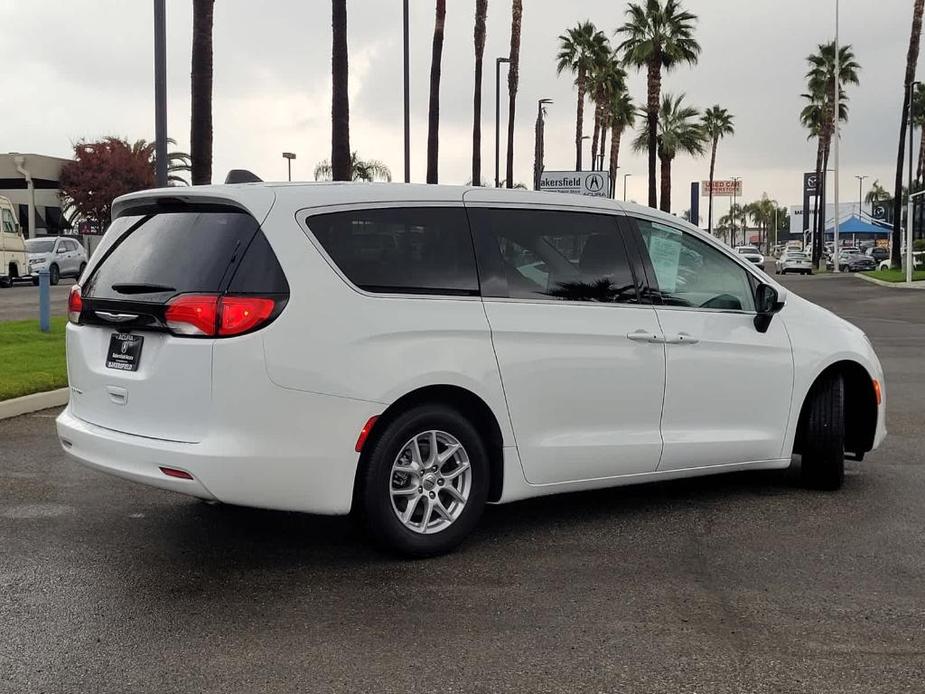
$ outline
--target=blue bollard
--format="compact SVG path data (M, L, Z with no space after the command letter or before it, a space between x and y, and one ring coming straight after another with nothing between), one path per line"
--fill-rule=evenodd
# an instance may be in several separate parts
M39 271L39 299L40 321L40 329L44 332L49 332L50 328L50 289L49 271L44 268Z

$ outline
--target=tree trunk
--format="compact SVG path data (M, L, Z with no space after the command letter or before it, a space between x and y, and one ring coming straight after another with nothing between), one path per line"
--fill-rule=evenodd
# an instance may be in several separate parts
M513 178L514 134L516 97L519 80L519 63L522 20L522 0L512 0L512 16L509 71L508 76L509 100L506 163L506 170L507 188L513 188L514 184Z
M616 179L618 168L618 161L622 132L622 130L615 127L614 126L611 140L610 163L610 171L613 189L613 196L616 200Z
M474 71L475 77L473 104L473 140L471 181L473 186L481 186L481 112L482 90L483 60L486 37L486 19L488 0L476 0L475 26L474 31L475 65Z
M599 148L599 165L598 163L599 170L604 171L604 156L606 149L608 130L610 126L609 117L605 115L602 115L602 124Z
M661 57L657 56L648 63L647 86L648 84L647 99L648 143L648 207L657 208L658 204L656 188L656 176L658 154L657 135L661 78L660 70L661 66Z
M575 138L576 152L576 171L582 171L582 154L583 132L584 105L586 85L586 76L584 71L580 69L576 78L576 82L578 94L576 124L576 134Z
M543 171L544 145L544 127L542 107L539 107L535 128L535 142L534 165L534 190L539 190L541 176Z
M331 160L333 181L351 181L350 145L349 140L348 55L347 34L347 19L346 0L332 0L332 28L333 32L332 53L332 84L333 88L332 109L332 149Z
M819 202L817 204L817 227L815 237L820 259L820 270L822 262L822 253L825 241L826 216L827 194L827 178L826 174L828 166L829 156L829 146L827 142L823 141L822 157L819 176L817 185L820 192ZM833 253L837 259L837 252L833 249Z
M431 184L438 184L439 115L439 96L441 73L441 66L446 10L446 0L436 0L436 7L435 26L432 47L432 57L430 81L427 153L427 160L426 183Z
M710 186L708 198L708 232L712 234L713 210L713 185L715 169L716 156L718 145L718 136L715 136L712 141L712 146L709 173L709 186Z
M599 105L595 104L594 115L594 124L591 148L591 165L590 167L592 171L597 169L598 153L598 146L600 141L601 119L601 110Z
M904 158L904 149L907 126L907 115L911 106L909 98L909 85L914 81L919 52L923 13L925 6L925 0L915 0L914 5L912 24L903 88L904 93L900 129L893 201L893 211L894 215L891 250L891 266L895 268L901 267L901 249L902 181Z
M193 29L191 71L191 132L190 139L191 181L193 185L210 184L212 176L213 129L212 118L213 64L212 40L214 0L193 0Z
M672 161L670 157L660 155L659 157L661 164L661 210L668 213L671 213L671 165Z

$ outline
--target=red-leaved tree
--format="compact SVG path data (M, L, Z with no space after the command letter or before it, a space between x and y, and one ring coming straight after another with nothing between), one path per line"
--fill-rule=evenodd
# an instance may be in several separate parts
M76 217L83 218L103 231L111 222L111 206L114 199L122 194L155 187L155 144L140 140L132 144L120 138L107 137L95 142L80 141L74 147L74 159L62 168L60 180L64 212L72 219ZM169 180L173 183L187 183L177 172L189 170L189 157L185 153L173 152L168 155Z

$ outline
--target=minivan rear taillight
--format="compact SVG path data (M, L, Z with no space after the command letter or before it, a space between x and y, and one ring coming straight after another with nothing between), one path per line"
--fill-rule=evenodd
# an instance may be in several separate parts
M78 323L79 321L82 309L82 303L81 288L79 284L74 284L71 289L68 298L68 320L72 323Z
M177 296L169 302L164 316L166 324L174 334L180 335L213 337L218 336L232 336L251 331L268 321L273 314L277 303L273 298L244 296L223 296L207 294L188 294Z

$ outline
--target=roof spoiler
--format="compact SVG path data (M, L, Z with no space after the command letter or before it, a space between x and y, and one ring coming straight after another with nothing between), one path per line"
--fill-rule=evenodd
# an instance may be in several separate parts
M233 169L228 172L224 184L251 183L261 182L263 180L250 171L245 169Z

